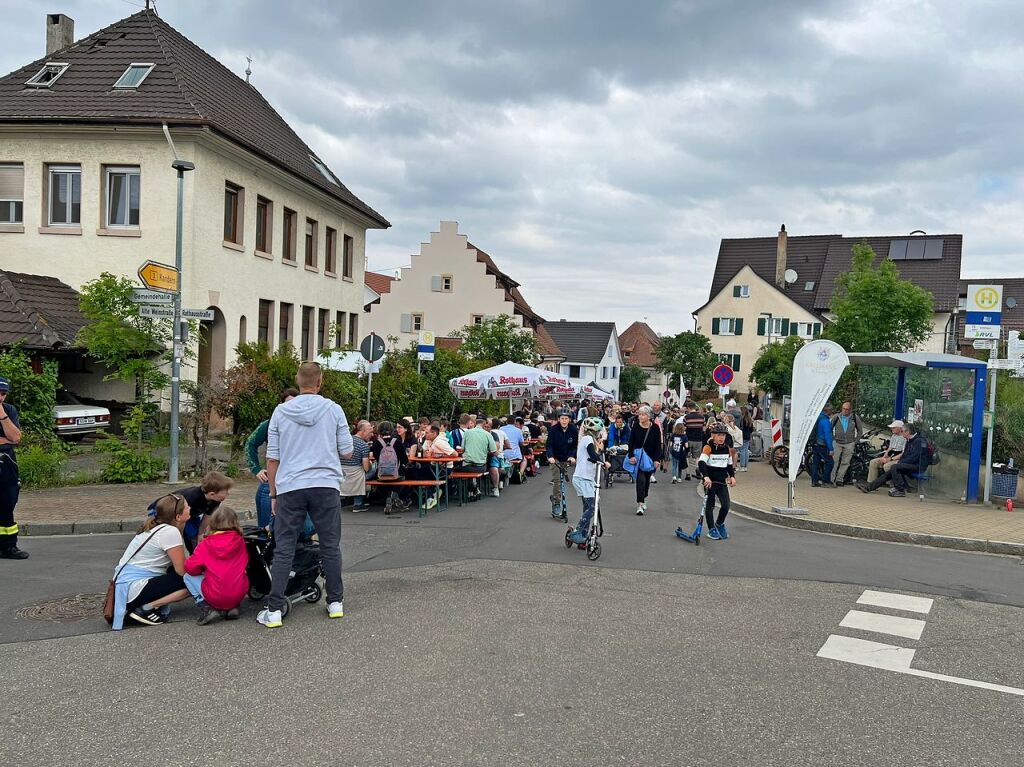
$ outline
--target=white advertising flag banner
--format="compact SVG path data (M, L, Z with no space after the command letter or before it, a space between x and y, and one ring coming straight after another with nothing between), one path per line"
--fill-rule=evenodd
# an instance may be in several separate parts
M834 342L826 340L815 340L804 345L796 354L793 369L788 477L790 482L795 482L802 456L819 415L849 361L846 351Z

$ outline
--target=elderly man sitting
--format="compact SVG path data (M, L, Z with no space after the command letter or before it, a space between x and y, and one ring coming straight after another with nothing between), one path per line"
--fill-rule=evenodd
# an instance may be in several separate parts
M896 419L888 425L892 434L887 448L882 455L870 461L867 478L868 483L875 482L882 473L887 472L898 462L906 444L906 438L904 434L904 424L902 420Z

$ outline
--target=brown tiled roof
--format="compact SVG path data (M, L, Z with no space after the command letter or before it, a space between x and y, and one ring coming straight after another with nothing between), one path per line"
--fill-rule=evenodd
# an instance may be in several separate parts
M544 323L544 319L534 312L519 290L519 283L514 280L498 268L491 256L476 246L467 241L467 248L476 251L477 261L485 265L487 273L497 278L499 284L504 290L506 299L514 304L515 312L523 316L533 326Z
M888 255L891 240L911 240L907 235L859 237L832 235L788 236L786 267L797 272L797 282L783 290L786 296L808 311L820 315L828 310L835 288L835 279L850 268L852 246L865 240L873 247L880 260ZM930 235L925 239L944 239L942 260L900 260L894 261L902 277L933 293L936 311L951 311L957 305L962 247L962 235L958 234ZM709 300L718 294L744 266L749 265L756 274L770 284L775 285L777 237L765 237L722 240L712 282Z
M77 334L87 322L80 312L78 292L54 277L23 274L5 271L0 273L0 345L20 344L29 349L49 349L74 348Z
M367 271L364 274L364 284L379 295L388 294L391 290L391 285L396 279L387 275Z
M542 357L555 357L564 358L565 356L546 328L546 324L540 324L537 328L536 335L538 346L538 351Z
M143 10L91 35L54 54L37 60L0 79L0 123L43 123L158 124L207 126L369 217L379 228L391 224L339 182L333 183L320 172L309 156L316 155L259 92L157 16L153 10ZM156 66L137 90L113 90L113 85L131 62L152 62ZM24 85L47 61L65 62L71 65L49 88L31 88Z
M546 323L545 327L568 362L574 363L597 364L604 358L611 336L616 334L615 322L577 322L559 321Z
M659 343L659 338L650 326L643 322L635 321L619 337L619 344L626 364L637 365L643 367L655 367L658 363L655 351Z

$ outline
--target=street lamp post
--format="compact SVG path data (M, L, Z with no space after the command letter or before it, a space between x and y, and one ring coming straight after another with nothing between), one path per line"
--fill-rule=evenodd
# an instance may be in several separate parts
M173 338L171 384L170 435L170 455L168 473L168 483L178 483L179 465L179 419L180 397L180 370L183 353L182 322L181 315L182 303L181 299L183 254L183 197L184 173L195 169L195 164L177 158L171 163L177 174L176 230L175 251L175 268L177 272L177 288L173 297Z

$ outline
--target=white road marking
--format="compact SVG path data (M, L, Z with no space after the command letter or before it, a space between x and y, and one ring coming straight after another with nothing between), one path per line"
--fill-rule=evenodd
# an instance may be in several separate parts
M914 619L855 610L850 610L840 623L842 627L851 628L892 635L915 640L920 639L926 624L924 620Z
M933 599L879 591L866 590L857 601L857 603L926 614L930 612L933 603Z
M1024 697L1024 689L914 669L910 667L915 650L839 635L831 635L817 654L818 657L891 671L898 673L941 681Z

